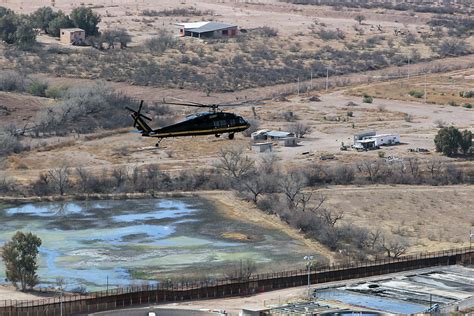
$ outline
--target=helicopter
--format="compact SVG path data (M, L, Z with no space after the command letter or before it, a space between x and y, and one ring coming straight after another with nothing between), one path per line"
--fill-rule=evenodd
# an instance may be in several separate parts
M125 108L133 113L130 114L134 121L133 126L137 128L144 137L154 137L158 138L157 147L164 138L189 136L214 135L218 137L227 132L230 140L234 139L235 133L243 131L250 127L250 124L242 117L230 112L224 112L219 109L220 106L236 106L244 104L228 104L224 105L214 104L209 105L192 102L187 103L173 102L167 102L163 100L162 104L176 105L201 108L207 108L211 110L204 112L200 112L186 116L183 121L157 129L152 129L145 120L152 121L152 119L142 114L141 112L143 104L143 100L141 100L138 111L127 107Z

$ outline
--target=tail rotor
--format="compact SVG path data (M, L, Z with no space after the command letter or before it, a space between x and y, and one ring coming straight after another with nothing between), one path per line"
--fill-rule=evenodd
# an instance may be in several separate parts
M140 105L138 111L128 107L124 108L132 112L131 116L134 120L134 122L133 126L142 131L143 132L150 132L151 128L150 130L149 126L142 120L145 119L149 121L152 121L152 119L142 114L141 115L141 111L143 106L143 100L141 100Z

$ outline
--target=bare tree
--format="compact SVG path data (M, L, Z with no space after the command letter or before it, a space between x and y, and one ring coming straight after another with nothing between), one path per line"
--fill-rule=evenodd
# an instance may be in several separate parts
M255 261L251 259L248 259L244 260L240 260L240 262L235 262L227 264L226 267L227 268L224 272L225 276L230 279L244 280L248 280L256 271L257 266Z
M220 150L219 157L219 162L216 167L220 169L228 176L236 180L241 178L252 171L254 169L255 161L246 155L243 147L228 147Z
M414 157L409 157L404 160L405 161L405 165L410 173L414 180L419 180L420 174L419 162L418 158Z
M288 127L288 131L292 133L297 137L299 138L303 138L305 134L311 132L311 127L303 123L298 122L293 124Z
M344 215L344 211L333 211L329 209L325 208L321 208L320 213L322 218L326 224L334 228L336 224L339 220L343 219Z
M114 177L116 189L117 188L121 188L126 182L128 178L128 170L127 168L122 166L123 167L118 167L113 169L112 174L113 179Z
M279 180L279 186L282 192L286 198L288 206L291 210L295 209L298 203L298 198L302 190L306 185L306 180L301 173L293 170L289 172Z
M78 177L78 182L77 184L79 185L81 192L85 193L88 192L88 187L90 176L90 175L85 168L79 167L80 168L76 168L76 173Z
M69 188L70 184L70 171L69 167L65 166L63 167L51 170L48 171L48 175L51 180L52 185L54 185L56 189L60 194L60 195L64 195L66 190Z
M432 179L433 179L437 178L440 174L442 169L443 164L439 158L431 158L433 159L429 159L426 163L427 170L428 170L430 174Z
M383 233L381 229L379 228L375 229L377 230L371 231L369 232L368 245L367 245L370 249L375 250L377 245L383 237Z
M273 185L278 179L272 174L268 174L255 172L246 176L246 177L238 181L240 185L244 191L250 193L252 196L252 201L257 204L259 196L272 190Z
M398 258L404 254L405 254L409 246L408 242L404 239L400 237L389 237L383 236L380 241L380 246L386 253L387 257L392 258Z
M268 154L261 155L261 158L259 162L258 167L259 172L267 174L279 173L280 165L279 163L280 159L276 154L272 153L266 153Z
M368 160L366 160L361 162L356 165L359 171L367 174L368 178L371 182L375 182L379 176L381 172L383 165L381 160L372 161Z

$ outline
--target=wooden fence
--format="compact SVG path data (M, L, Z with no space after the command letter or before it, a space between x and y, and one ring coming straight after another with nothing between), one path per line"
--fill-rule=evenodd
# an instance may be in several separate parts
M243 296L280 289L305 285L307 284L307 269L273 273L259 274L244 280L226 279L219 279L211 281L187 283L159 283L155 285L122 288L85 294L25 301L15 300L8 300L0 301L0 316L12 316L23 315L32 316L41 315L50 316L63 315L69 315L87 313L148 304L218 298L237 296ZM359 262L350 264L324 267L311 271L310 280L312 284L358 278L443 265L451 265L469 262L474 259L474 249L468 248L464 248L438 252L425 253L397 258L390 258L368 262Z

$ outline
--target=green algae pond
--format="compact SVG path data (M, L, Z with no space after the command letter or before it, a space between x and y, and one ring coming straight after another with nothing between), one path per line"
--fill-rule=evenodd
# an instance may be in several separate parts
M266 270L278 271L289 266L293 268L304 268L303 256L309 253L302 241L293 239L279 230L262 228L262 226L228 218L216 210L213 204L202 198L173 198L168 199L110 200L34 203L0 207L0 246L19 230L32 232L40 237L43 243L40 249L39 270L40 286L55 286L58 279L63 278L68 291L82 287L90 291L121 286L137 285L146 282L160 282L176 277L217 275L226 269L229 263L250 259ZM4 265L0 261L0 283L5 281ZM234 239L229 238L232 234L249 238Z

